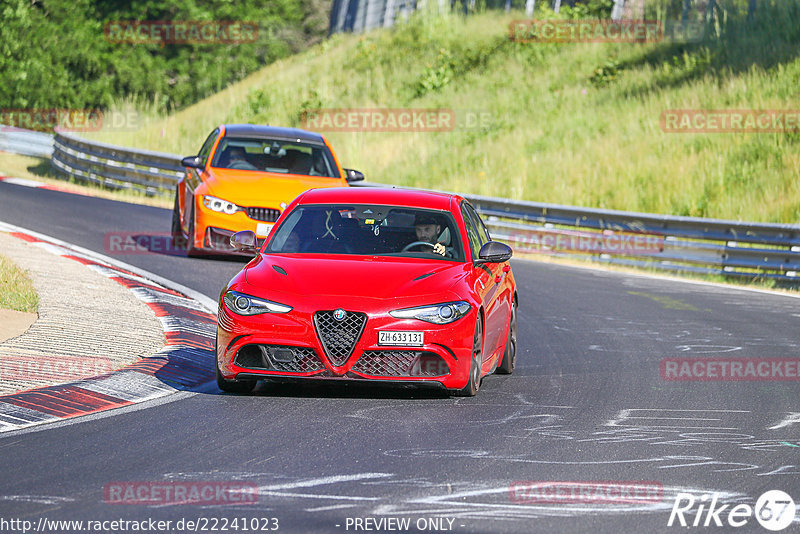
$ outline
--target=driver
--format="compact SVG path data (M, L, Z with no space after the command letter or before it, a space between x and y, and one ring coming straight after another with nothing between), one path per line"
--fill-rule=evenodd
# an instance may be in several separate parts
M256 170L256 167L251 164L246 158L245 151L242 147L231 147L229 153L229 160L228 167L230 168L250 170Z
M415 218L415 229L417 241L422 241L428 243L434 244L432 251L440 255L444 256L446 252L446 248L444 244L437 242L442 230L441 225L433 216L422 213L418 213Z

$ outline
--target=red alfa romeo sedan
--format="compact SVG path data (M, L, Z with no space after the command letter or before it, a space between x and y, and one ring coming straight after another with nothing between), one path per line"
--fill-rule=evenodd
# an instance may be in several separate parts
M510 262L512 248L492 240L478 213L467 200L453 194L385 188L333 188L311 190L299 195L283 213L259 250L254 232L242 230L231 237L232 247L258 253L231 281L220 295L216 349L216 375L219 388L227 392L249 393L260 379L366 381L440 387L455 395L475 396L485 375L495 372L509 374L515 367L518 296Z

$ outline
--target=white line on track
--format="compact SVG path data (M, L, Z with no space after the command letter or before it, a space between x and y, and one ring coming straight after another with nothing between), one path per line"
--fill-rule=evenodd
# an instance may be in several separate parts
M0 181L10 184L28 187L37 188L47 185L43 182L27 179L22 178L6 177L0 177Z
M166 288L176 291L196 300L210 313L216 316L217 312L217 302L199 292L180 284L150 272L87 249L71 244L59 239L12 224L0 221L0 232L16 232L29 235L42 240L52 242L37 245L48 247L56 254L73 252L86 257L94 261L134 273L142 279L152 281ZM111 410L99 412L61 420L49 420L17 430L11 430L0 433L0 438L4 438L102 419L153 407L181 400L214 389L210 385L195 388L193 392L185 391L178 391L123 407L118 407Z
M115 408L110 410L88 414L66 419L61 419L16 430L0 433L0 439L25 434L44 431L67 426L89 422L134 412L174 402L195 396L202 392L196 391L177 391L168 395L130 405Z
M334 476L324 477L284 484L265 486L258 487L259 491L275 491L287 489L291 489L340 483L391 477L395 475L388 473L359 473L361 474Z
M335 505L310 508L305 509L306 512L318 512L335 510L353 508L359 506L356 504L342 504L338 505Z
M208 312L216 316L217 310L217 302L209 297L197 291L148 271L117 260L110 257L66 242L50 236L8 223L0 221L0 231L25 233L34 237L54 243L68 250L74 251L100 263L105 263L134 273L170 289L177 291L197 300L206 307Z

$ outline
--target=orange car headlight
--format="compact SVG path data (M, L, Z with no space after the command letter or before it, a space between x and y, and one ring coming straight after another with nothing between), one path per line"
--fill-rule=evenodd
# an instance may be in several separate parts
M228 214L233 214L244 209L244 208L233 203L210 195L203 195L203 204L205 206L213 211Z

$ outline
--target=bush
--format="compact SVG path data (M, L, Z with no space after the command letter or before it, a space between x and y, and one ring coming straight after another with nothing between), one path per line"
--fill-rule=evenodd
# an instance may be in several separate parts
M145 0L127 2L76 0L7 0L0 9L3 23L0 27L0 109L55 108L105 109L115 101L130 99L149 102L159 111L168 111L186 106L214 93L279 58L286 56L322 39L328 29L320 18L325 2L321 0L244 0L233 3L222 2L198 3L191 0L174 0L158 3ZM243 44L135 44L111 42L103 33L106 22L133 21L240 21L254 22L260 25L256 42Z

